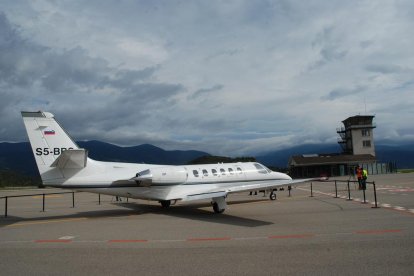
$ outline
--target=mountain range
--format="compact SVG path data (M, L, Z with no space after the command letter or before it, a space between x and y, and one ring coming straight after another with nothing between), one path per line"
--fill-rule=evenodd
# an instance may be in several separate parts
M186 164L195 159L210 154L205 152L192 150L184 151L180 150L168 151L149 144L129 147L123 147L99 141L80 141L77 142L80 147L88 149L90 158L103 161L123 162L157 164L174 165L181 165ZM28 142L14 143L8 143L4 142L0 144L0 170L6 169L30 175L38 175L36 166L32 151ZM270 151L261 155L255 156L257 160L265 165L282 168L286 167L290 156L295 155L317 153L339 153L340 149L337 144L308 144L275 151ZM376 145L376 151L378 162L396 162L398 168L414 168L414 145L391 146L383 145Z

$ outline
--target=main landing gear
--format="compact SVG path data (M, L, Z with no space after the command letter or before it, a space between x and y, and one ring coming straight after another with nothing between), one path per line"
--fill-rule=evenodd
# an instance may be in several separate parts
M218 198L213 198L211 204L212 202L213 209L215 213L219 214L224 212L227 206L225 199L225 197L216 197Z
M267 192L271 192L270 193L269 197L272 201L277 199L276 193L277 189L272 189L274 190L263 190L259 191L264 193L264 197L265 197ZM257 195L257 191L255 191L254 195ZM250 195L253 195L253 193L251 190ZM282 188L280 188L280 190L285 190Z

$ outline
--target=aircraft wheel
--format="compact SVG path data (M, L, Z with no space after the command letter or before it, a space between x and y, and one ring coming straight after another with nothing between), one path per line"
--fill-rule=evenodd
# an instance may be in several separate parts
M219 209L218 203L214 202L213 204L213 208L214 212L218 214L223 213L225 209Z
M169 208L171 204L171 201L169 200L162 200L164 201L160 201L162 207L165 208Z
M276 200L276 194L272 192L270 195L270 200Z

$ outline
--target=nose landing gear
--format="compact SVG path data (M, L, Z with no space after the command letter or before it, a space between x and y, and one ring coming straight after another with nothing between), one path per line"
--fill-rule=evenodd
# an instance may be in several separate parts
M160 202L160 203L163 208L169 208L171 205L171 200L162 200L158 202Z

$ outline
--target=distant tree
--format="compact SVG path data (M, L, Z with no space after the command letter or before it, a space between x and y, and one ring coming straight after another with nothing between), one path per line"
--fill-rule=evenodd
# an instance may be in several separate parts
M267 166L270 170L278 172L287 173L288 175L289 171L288 168L277 167L273 166Z
M41 187L42 183L40 177L32 176L25 175L25 174L10 170L4 169L5 170L0 170L0 187L15 187L32 186L36 186Z

